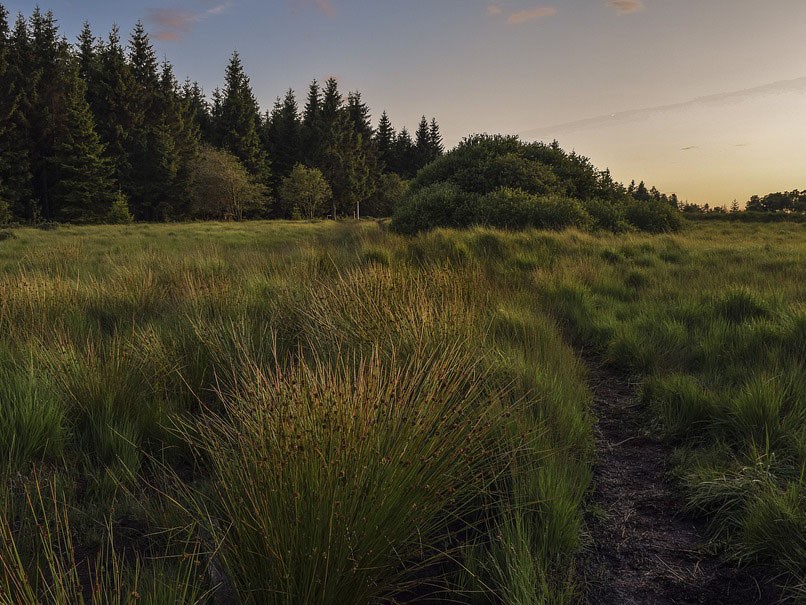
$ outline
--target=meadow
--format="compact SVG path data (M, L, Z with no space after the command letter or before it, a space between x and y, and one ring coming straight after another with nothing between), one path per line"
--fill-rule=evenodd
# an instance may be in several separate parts
M408 238L390 233L384 223L271 222L214 223L15 229L0 237L0 467L6 487L0 500L0 603L298 603L393 602L544 603L580 602L586 585L574 562L588 545L584 518L594 453L584 355L602 360L612 374L639 378L647 430L677 445L675 479L693 512L712 521L714 543L738 561L759 561L795 595L806 593L806 237L804 224L697 223L670 235L538 231L438 230Z

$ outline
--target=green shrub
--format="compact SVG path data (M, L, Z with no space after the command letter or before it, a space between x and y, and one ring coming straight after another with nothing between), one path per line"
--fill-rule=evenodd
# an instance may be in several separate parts
M626 214L623 202L616 202L594 198L583 202L584 208L592 218L593 228L617 233L621 233L630 230L630 225L626 219Z
M683 223L680 213L668 204L654 201L639 201L630 199L624 203L624 217L629 224L640 230L655 233L675 232L681 230Z
M478 200L478 196L463 191L455 185L448 183L439 183L411 193L396 209L393 217L392 228L396 232L409 235L439 227L462 228L472 224Z
M128 224L133 222L134 218L130 210L128 200L125 194L118 192L115 196L112 202L111 208L108 215L108 222L112 224Z

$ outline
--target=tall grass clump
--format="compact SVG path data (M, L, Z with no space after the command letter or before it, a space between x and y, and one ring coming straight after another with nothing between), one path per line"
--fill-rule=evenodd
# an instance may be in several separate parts
M106 540L94 555L79 556L69 507L54 479L37 475L22 489L22 505L13 519L7 512L0 514L0 605L38 605L45 603L56 605L122 605L136 602L151 605L174 603L181 605L199 605L208 602L213 591L209 584L204 564L205 556L196 540L187 531L183 550L158 556L146 557L139 553L126 553L116 544L111 524L106 524Z
M20 470L28 463L40 461L56 461L62 454L66 439L67 425L66 413L52 386L34 367L32 358L20 362L14 361L9 353L0 350L0 462L14 472Z
M221 395L224 415L211 414L186 431L211 468L211 493L195 492L191 502L221 545L220 557L242 603L373 602L408 590L434 590L433 565L450 560L452 531L463 531L475 512L474 508L502 471L506 452L493 438L502 417L501 392L491 390L483 362L459 342L400 358L379 352L338 364L301 360L285 370L264 368L243 357L241 373ZM428 568L432 574L418 575Z

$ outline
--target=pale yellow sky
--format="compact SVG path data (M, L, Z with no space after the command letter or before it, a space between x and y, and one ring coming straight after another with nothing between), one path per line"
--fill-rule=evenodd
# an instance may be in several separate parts
M524 139L560 140L564 147L576 149L592 158L597 165L610 167L616 179L627 181L640 177L663 191L675 192L683 199L702 204L728 205L736 198L742 204L752 195L774 191L806 188L806 77L742 91L716 95L670 106L623 112L551 127L524 132Z

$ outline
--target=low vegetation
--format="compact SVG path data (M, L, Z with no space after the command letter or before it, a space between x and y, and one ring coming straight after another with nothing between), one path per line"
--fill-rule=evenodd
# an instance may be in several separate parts
M598 171L586 157L564 151L556 144L526 143L513 136L474 135L462 141L457 147L423 168L412 182L408 194L396 207L392 226L398 233L411 234L439 227L459 228L479 226L508 229L554 229L609 230L615 232L638 230L654 233L673 232L680 229L682 221L674 203L654 190L657 197L651 197L643 184L636 191L612 180L609 171Z
M803 225L690 224L682 233L661 235L539 231L435 230L406 239L378 223L247 223L17 229L0 243L0 468L7 488L0 502L0 603L93 602L138 594L144 602L206 603L214 593L232 595L239 602L406 602L429 597L472 603L576 602L584 591L572 561L585 545L583 510L591 474L592 444L585 373L572 345L600 355L613 371L640 377L648 430L678 445L675 474L692 512L712 521L714 542L740 561L761 562L795 595L804 596L806 515L806 405Z
M0 602L119 602L136 593L145 602L203 603L214 591L228 592L243 603L378 602L432 597L472 602L564 602L581 594L570 567L582 539L581 507L589 480L590 438L583 370L552 320L536 306L527 274L484 261L510 246L491 233L434 233L411 241L385 233L375 225L252 223L238 227L211 224L172 226L64 227L48 232L22 228L0 248L0 445L5 491L1 508Z

